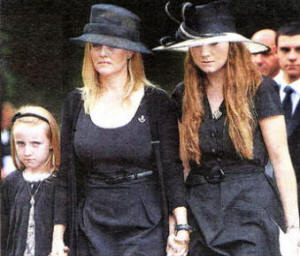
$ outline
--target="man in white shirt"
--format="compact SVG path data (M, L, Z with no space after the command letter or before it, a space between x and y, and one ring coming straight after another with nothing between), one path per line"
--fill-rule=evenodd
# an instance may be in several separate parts
M282 72L275 80L279 85L279 92L285 113L287 128L288 141L290 153L296 174L298 185L300 182L300 105L299 101L300 97L300 23L293 22L279 28L277 32L276 39L277 52L279 60L279 62Z

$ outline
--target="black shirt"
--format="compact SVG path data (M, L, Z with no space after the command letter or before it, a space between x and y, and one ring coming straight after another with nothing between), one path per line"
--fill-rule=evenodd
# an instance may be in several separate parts
M114 128L103 128L96 125L92 122L90 115L85 115L83 107L80 111L77 124L74 138L75 152L77 157L81 164L86 166L85 163L89 163L90 168L89 170L92 175L107 176L117 176L123 173L134 173L141 172L152 169L151 167L153 159L152 156L151 135L149 121L149 117L147 114L147 110L143 100L142 101L133 118L126 124L120 127Z
M225 122L226 118L226 108L224 102L221 104L220 109L222 116L218 119L213 119L207 98L205 95L204 100L204 109L205 113L203 121L200 126L199 132L201 155L201 168L191 161L191 168L196 168L200 171L204 168L212 168L216 166L222 168L224 171L229 170L247 170L259 167L263 168L267 162L268 157L261 131L258 122L255 129L253 138L254 156L251 160L242 158L236 151L232 143L228 130L228 124ZM258 121L271 116L282 115L282 111L279 97L274 85L274 81L268 78L264 78L254 97L254 107L253 112L256 119ZM174 90L173 97L177 103L177 111L179 115L181 119L182 107L182 99L184 91L184 86L181 82Z

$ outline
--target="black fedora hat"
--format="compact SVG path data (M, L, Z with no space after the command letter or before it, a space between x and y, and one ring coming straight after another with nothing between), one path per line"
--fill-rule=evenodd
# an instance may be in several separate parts
M220 0L201 5L196 5L189 3L184 3L180 5L181 10L182 20L177 22L180 24L175 36L176 37L165 37L161 39L161 46L154 48L153 50L187 51L189 47L199 46L207 44L222 42L243 42L251 53L256 53L268 51L268 47L260 43L255 42L237 33L234 19L230 12L230 3L224 0ZM172 20L179 20L172 16L169 10L170 3L168 2L165 9L167 14L171 17Z
M71 40L76 42L83 43L89 42L94 43L101 44L109 46L143 53L152 53L140 40L140 18L136 15L130 11L124 8L115 5L107 4L96 4L91 7L90 23L86 24L83 31L82 35L78 37L71 38Z

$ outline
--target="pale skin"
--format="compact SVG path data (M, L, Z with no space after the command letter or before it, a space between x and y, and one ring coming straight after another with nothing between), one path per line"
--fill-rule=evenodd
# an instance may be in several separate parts
M101 81L102 90L101 95L92 109L90 114L93 122L97 125L104 128L114 128L122 126L128 123L134 115L144 95L144 90L142 88L132 93L129 97L128 104L124 104L125 87L128 80L127 62L132 56L134 52L102 45L97 45L95 44L91 46L91 55L94 67L99 75L99 81Z
M61 224L57 224L54 226L53 235L52 246L52 250L49 256L67 256L69 252L69 248L64 244L64 235L66 227L66 226Z
M103 45L92 45L91 50L91 55L94 67L99 75L99 80L103 89L100 96L95 105L91 110L90 115L93 122L97 125L104 128L114 128L123 126L130 122L137 110L144 95L144 87L135 91L129 96L129 100L125 103L124 102L125 87L128 80L128 60L133 56L134 52L122 49L115 48ZM175 256L184 256L187 254L189 237L189 232L184 230L178 232L176 236L170 235L169 240L176 241L177 244ZM178 207L173 210L173 214L175 217L175 222L178 224L187 224L187 212L185 207ZM167 252L170 244L169 242L167 246Z
M52 147L49 139L47 135L49 128L48 124L45 122L35 125L21 123L15 126L14 131L16 153L18 158L25 166L24 173L33 176L45 173L50 173L53 169L50 165L48 161ZM67 255L68 249L64 243L63 237L65 229L65 225L60 224L58 225L54 225L52 248L50 255L53 256L63 256Z
M284 211L286 224L287 227L293 227L292 229L288 229L288 233L292 233L294 240L295 246L300 245L299 216L298 209L297 188L294 170L292 164L288 150L286 130L284 117L280 115L266 118L259 121L259 125L262 132L263 137L269 156L271 162L273 166L276 179ZM211 47L200 46L190 49L193 58L199 68L206 73L208 82L205 88L212 112L218 109L224 98L223 95L223 84L225 73L224 65L228 59L223 57L228 55L228 43L220 43L209 46ZM185 173L188 173L189 169L188 161L184 161Z
M254 54L253 53L251 58L254 63L255 63L262 74L271 78L273 78L279 73L280 69L278 58L277 54L275 41L276 33L274 30L268 29L258 30L252 37L251 40L267 45L271 49L267 52Z
M280 66L283 71L284 75L284 79L287 83L291 83L299 79L300 79L300 35L289 36L285 35L282 35L278 37L277 48Z

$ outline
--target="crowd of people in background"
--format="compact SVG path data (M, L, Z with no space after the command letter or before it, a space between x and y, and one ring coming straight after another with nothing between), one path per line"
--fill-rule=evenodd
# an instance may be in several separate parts
M300 254L299 203L300 185L300 23L296 21L285 24L277 29L267 28L257 31L248 39L236 32L228 1L219 0L201 5L186 3L179 5L181 17L174 17L168 2L165 9L168 16L179 23L176 35L161 39L161 45L152 50L157 52L162 51L186 52L184 64L184 79L170 95L147 80L141 55L153 52L140 41L140 17L126 9L112 4L98 4L91 7L90 22L84 26L83 35L71 39L85 46L82 72L83 87L75 89L67 95L63 108L61 132L52 114L42 107L27 105L16 110L9 102L2 103L1 136L2 168L1 173L1 251L3 256L36 256L95 255L124 256L204 256L231 255L283 256ZM284 248L280 235L283 231L289 242L289 248Z
M269 46L270 50L264 53L254 54L252 55L252 59L259 69L262 74L271 78L276 82L276 89L280 96L280 99L283 107L286 123L289 150L295 171L298 185L300 181L300 162L299 158L300 154L300 106L299 102L300 96L300 24L296 22L281 26L277 31L269 29L265 29L258 31L252 36L252 40L262 43ZM298 198L300 195L298 192Z

